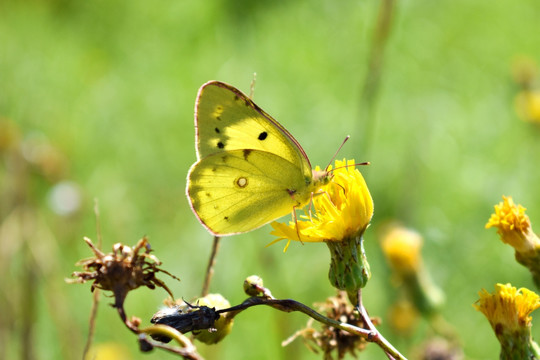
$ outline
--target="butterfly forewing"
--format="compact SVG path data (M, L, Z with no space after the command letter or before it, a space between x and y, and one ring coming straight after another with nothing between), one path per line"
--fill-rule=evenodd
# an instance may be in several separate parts
M305 176L311 177L311 166L308 159L303 150L290 133L255 104L245 95L235 88L220 82L212 81L202 86L199 92L196 104L197 149L199 160L209 155L225 151L244 149L260 150L270 152L296 165Z

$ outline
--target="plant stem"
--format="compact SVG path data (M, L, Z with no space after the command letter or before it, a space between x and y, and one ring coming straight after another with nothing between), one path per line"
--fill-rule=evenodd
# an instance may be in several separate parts
M382 334L378 331L372 322L367 311L363 305L362 301L361 292L361 288L358 292L358 304L357 309L359 313L365 324L371 332L375 334L369 341L376 343L384 350L389 359L394 360L398 359L403 360L407 360L398 350L394 348L392 344L386 340Z
M245 300L242 304L226 309L218 310L217 313L235 312L238 313L252 306L261 305L266 305L281 311L288 312L299 311L309 316L317 321L341 330L364 337L367 341L376 343L384 350L390 359L408 360L404 356L389 343L378 331L372 323L363 305L359 305L360 313L369 329L364 329L353 325L328 318L309 307L301 303L291 299L270 299L259 297L252 297Z
M364 145L363 153L369 157L369 153L371 149L371 140L374 134L376 120L374 114L375 107L381 81L383 65L384 53L390 33L395 6L395 0L381 0L380 5L379 12L373 40L368 61L368 69L360 98L361 122L367 125L362 133L364 137L360 139Z
M210 256L206 271L205 279L203 285L201 293L201 298L208 294L211 281L214 271L214 267L217 255L219 249L219 245L220 237L215 236L213 240L212 250Z

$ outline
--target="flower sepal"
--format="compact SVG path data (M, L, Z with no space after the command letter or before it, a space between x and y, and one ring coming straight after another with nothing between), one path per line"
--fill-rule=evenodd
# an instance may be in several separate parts
M357 305L358 290L365 287L371 276L370 268L364 250L362 233L339 241L327 241L326 243L330 251L331 259L329 274L329 279L332 285L337 289L346 291L350 300L353 305Z

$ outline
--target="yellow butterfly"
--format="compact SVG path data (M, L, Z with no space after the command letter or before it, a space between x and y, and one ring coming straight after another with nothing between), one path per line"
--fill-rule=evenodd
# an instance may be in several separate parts
M251 231L307 204L315 192L328 182L331 176L327 171L316 171L311 169L310 163L302 147L287 130L240 91L230 85L216 81L209 81L199 89L195 107L195 121L197 161L189 170L186 193L193 211L203 225L215 236L226 236Z

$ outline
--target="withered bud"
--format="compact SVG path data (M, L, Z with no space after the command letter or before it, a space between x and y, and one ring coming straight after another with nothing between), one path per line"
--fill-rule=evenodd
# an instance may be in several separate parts
M133 290L142 285L154 290L156 286L165 289L170 296L173 297L172 293L165 283L156 277L156 273L161 272L165 273L178 280L175 276L157 267L162 264L155 256L150 254L151 249L146 237L143 237L133 248L123 244L119 243L114 244L112 253L105 254L95 246L89 238L85 237L84 239L94 253L95 257L79 261L77 264L83 267L84 272L75 272L71 275L77 279L68 279L67 282L78 283L83 283L90 280L94 280L91 288L92 292L96 288L113 292L115 299L113 306L116 308L122 308L125 298L129 291ZM143 248L144 252L140 253Z

